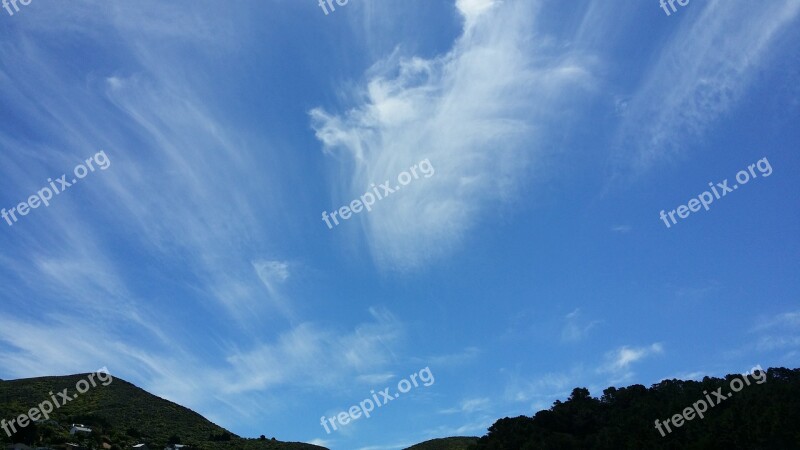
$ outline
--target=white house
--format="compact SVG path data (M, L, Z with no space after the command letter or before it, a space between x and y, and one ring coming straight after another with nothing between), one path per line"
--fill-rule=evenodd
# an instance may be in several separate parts
M70 430L70 435L74 435L78 433L84 433L89 434L92 432L91 428L85 427L84 425L80 424L72 424L72 426Z

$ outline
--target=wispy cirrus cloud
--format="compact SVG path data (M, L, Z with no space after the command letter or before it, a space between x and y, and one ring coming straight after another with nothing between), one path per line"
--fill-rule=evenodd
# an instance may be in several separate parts
M10 362L3 373L20 377L82 372L105 365L124 378L164 397L229 420L221 411L253 414L232 406L247 395L251 376L242 369L276 357L288 362L286 372L271 370L256 385L265 389L283 383L303 358L317 351L303 337L318 345L348 346L330 377L356 376L360 370L384 371L379 354L371 365L371 353L397 342L389 312L375 311L376 323L365 323L344 331L305 321L286 327L284 318L291 315L288 287L294 266L270 252L282 210L277 204L281 170L259 163L268 141L257 138L246 139L207 94L220 66L218 55L229 49L233 36L247 40L228 13L208 14L186 1L168 5L146 0L136 6L79 0L68 4L35 4L6 31L19 45L0 46L0 98L26 126L0 128L0 190L5 204L10 204L102 148L112 162L110 169L88 179L1 236L14 245L3 246L0 277L14 285L0 294L9 308L0 321L0 359ZM56 35L88 60L78 65L53 43ZM204 397L202 387L223 385L233 379L231 391ZM204 76L192 76L199 64L207 70ZM26 299L25 307L12 307Z
M485 397L479 398L471 398L463 400L455 407L440 410L439 413L444 414L471 413L487 409L490 405L490 399Z
M693 17L686 17L673 33L635 93L627 103L625 118L619 127L617 143L621 165L636 172L644 171L657 163L680 154L680 149L685 140L701 137L706 130L733 108L747 91L761 63L775 55L774 38L796 21L800 12L800 3L790 0L781 0L765 3L732 3L722 0L712 0L692 6Z
M368 385L382 385L387 383L395 378L395 374L391 373L372 373L370 374L366 374L360 375L356 378L358 381Z
M562 330L561 337L563 342L577 342L585 338L593 327L602 322L599 320L587 320L582 318L580 307L565 316L565 324Z
M269 388L276 385L290 383L297 386L332 386L346 377L368 376L376 370L384 369L392 360L392 351L401 343L405 333L403 325L387 309L370 308L370 313L374 321L360 324L351 332L342 334L315 324L303 323L280 335L275 342L261 344L244 351L233 350L227 360L237 375L233 378L239 381L226 384L225 392L244 392Z
M760 353L773 352L777 351L786 352L785 359L789 360L792 355L800 348L800 311L793 310L762 317L756 320L756 324L750 329L750 333L757 336L756 340L751 345L747 346L749 351L755 350Z
M425 430L424 434L431 438L435 437L450 436L472 436L485 434L488 429L497 419L487 416L483 416L460 425L452 426L441 426Z
M592 83L587 61L577 54L555 55L549 41L535 38L537 2L517 1L460 0L456 5L464 21L464 31L448 53L434 58L401 55L397 52L372 67L363 86L353 94L355 106L343 115L332 114L319 107L310 112L314 129L326 152L347 155L341 170L348 173L349 184L333 190L355 195L374 182L379 183L419 160L429 158L438 174L423 186L415 186L389 199L369 214L362 215L365 236L375 260L385 266L404 269L413 268L445 255L458 246L481 212L493 202L504 202L513 196L524 182L524 176L544 155L543 136L548 125L552 126L558 105L575 98L578 92Z
M745 343L729 350L724 353L725 357L739 359L745 356L752 359L752 355L758 355L762 358L768 356L772 358L777 357L781 364L792 365L800 351L800 310L789 310L783 312L760 316L753 320L753 324L748 331L749 338Z
M755 332L769 330L785 330L800 329L800 311L787 311L789 312L779 313L769 317L761 318L751 330L751 332Z
M582 371L578 366L569 372L552 372L534 376L522 378L516 375L508 382L505 388L505 398L510 401L515 402L536 402L537 404L544 400L548 400L568 393L572 383L576 382Z
M663 353L664 349L662 343L654 343L649 346L641 347L622 346L605 354L605 363L598 368L598 372L603 373L608 373L615 377L615 382L629 379L634 374L630 369L631 365L647 357Z

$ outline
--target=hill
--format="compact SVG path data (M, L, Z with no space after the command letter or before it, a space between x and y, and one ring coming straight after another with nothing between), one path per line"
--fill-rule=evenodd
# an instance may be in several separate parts
M262 450L281 450L324 449L310 444L281 442L270 439L244 439L213 423L189 409L151 394L124 380L114 377L111 383L102 383L95 379L96 385L80 395L76 389L77 384L88 379L90 374L45 377L5 381L0 381L0 418L7 421L26 413L32 408L47 400L65 403L49 414L51 420L32 423L20 429L10 439L5 431L0 430L0 442L22 442L28 444L78 442L86 446L99 447L105 442L110 443L114 449L123 449L137 443L146 443L153 448L162 448L168 443L183 443L202 450L227 449ZM68 434L69 424L82 424L92 429L92 434L75 439ZM66 387L68 396L77 396L67 403L60 395Z
M430 440L412 446L404 450L467 450L478 442L478 437L450 437L448 438L443 438Z
M475 444L457 448L467 450L523 450L554 449L565 450L592 449L607 450L630 449L723 449L727 450L800 449L800 369L771 368L766 371L758 370L745 377L739 374L718 378L706 377L701 381L665 380L648 388L639 384L621 388L608 387L599 398L592 397L586 388L575 388L566 402L556 401L550 409L537 412L533 417L523 416L499 419ZM447 449L446 439L440 447L436 441L429 441L411 449Z

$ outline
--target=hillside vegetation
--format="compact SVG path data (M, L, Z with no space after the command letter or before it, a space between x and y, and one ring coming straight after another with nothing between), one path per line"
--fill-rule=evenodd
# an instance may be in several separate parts
M404 450L465 450L473 446L477 443L479 437L451 437L447 438L443 438L430 440L412 446Z
M592 397L586 388L575 388L568 399L530 417L503 418L494 423L483 438L457 437L430 440L413 446L406 450L497 450L578 449L800 449L800 369L773 368L761 373L759 383L752 379L737 392L731 392L732 383L743 375L729 375L724 378L705 377L702 381L665 380L648 388L641 385L605 389L600 397ZM76 442L91 448L100 448L103 443L111 444L112 449L125 449L136 443L147 443L154 449L173 443L188 444L200 450L279 450L324 449L310 444L282 442L264 437L257 439L243 439L216 425L191 410L153 395L123 380L116 378L107 387L100 384L49 414L56 421L29 424L10 439L0 430L0 441L37 445ZM0 381L0 420L14 418L66 388L74 395L76 383L88 375L79 375ZM656 420L665 421L703 399L712 399L714 391L723 394L704 413L704 418L695 417L661 435L655 425ZM78 438L68 434L68 426L78 422L92 428L92 434Z
M215 424L189 409L151 394L121 379L115 377L107 387L100 383L75 399L54 410L49 417L58 423L29 424L10 438L0 429L0 442L21 442L31 445L77 442L87 446L99 448L104 441L110 443L114 449L123 449L137 443L147 443L152 448L162 448L169 443L183 443L202 450L225 449L257 450L261 449L278 450L322 449L322 447L300 443L287 443L269 439L243 439ZM9 420L27 412L33 407L51 398L50 392L57 393L68 387L70 395L76 394L75 385L82 379L87 379L88 374L79 374L4 381L0 381L0 419ZM76 438L69 435L68 430L71 423L80 423L93 429L91 435Z
M631 449L714 449L726 450L747 449L800 449L800 369L773 368L766 371L765 381L760 384L753 382L735 393L730 390L731 381L742 375L728 375L724 379L707 377L700 381L665 380L648 388L641 385L634 385L624 388L607 388L599 398L591 397L585 388L576 388L566 402L557 401L550 409L538 412L532 417L523 416L498 420L471 450L597 449L608 450ZM657 418L662 422L705 398L720 402L707 410L702 419L696 416L677 427L673 425L670 432L662 436L654 425ZM715 400L713 393L720 388L725 397L724 401Z

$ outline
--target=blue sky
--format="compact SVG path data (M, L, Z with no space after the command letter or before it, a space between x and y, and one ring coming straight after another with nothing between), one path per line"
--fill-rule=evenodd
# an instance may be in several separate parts
M741 372L753 367L800 365L798 154L800 139L800 2L693 1L667 16L656 1L574 2L522 0L353 0L326 15L314 0L125 2L35 0L12 15L0 9L0 206L9 210L102 150L110 163L11 224L0 222L0 379L95 371L101 367L164 398L186 405L239 435L314 442L335 449L395 449L438 436L481 435L499 417L535 413L582 385L598 396L604 387ZM435 383L418 389L329 435L319 422L428 366ZM427 158L434 170L330 230L320 218ZM771 168L710 205L667 228L658 213L675 209L765 157Z

